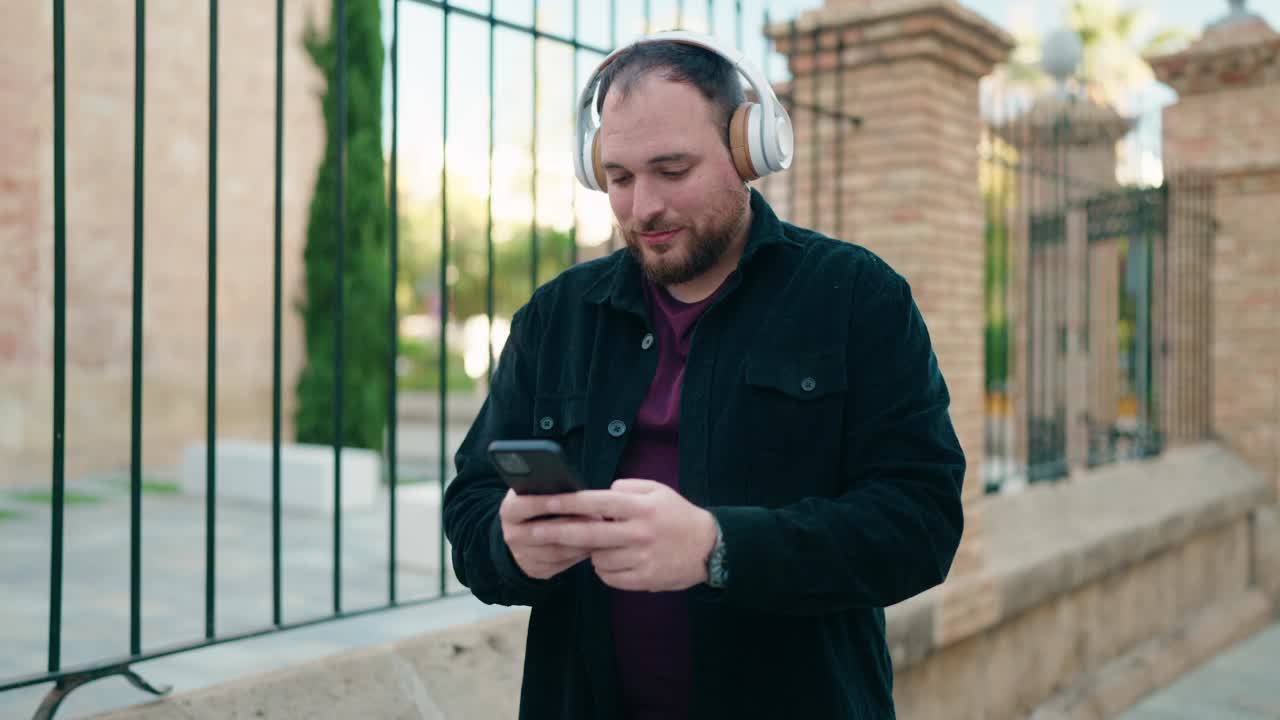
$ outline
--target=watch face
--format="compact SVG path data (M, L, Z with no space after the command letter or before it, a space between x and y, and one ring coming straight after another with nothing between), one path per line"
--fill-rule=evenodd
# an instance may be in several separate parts
M718 565L710 574L710 586L717 588L723 588L727 581L727 572L723 567Z
M713 587L718 588L722 588L727 581L727 568L725 564L725 550L722 542L718 542L714 548L708 560L708 568L709 584Z

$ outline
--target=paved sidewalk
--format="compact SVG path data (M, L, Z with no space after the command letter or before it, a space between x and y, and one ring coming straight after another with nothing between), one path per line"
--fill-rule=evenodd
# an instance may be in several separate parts
M1170 686L1151 695L1119 716L1119 720L1280 720L1280 622L1266 630L1233 646L1207 663L1185 675Z
M129 565L130 514L127 483L116 478L78 482L68 488L76 496L66 504L61 665L65 667L125 655L129 646L130 590ZM144 651L202 638L205 618L205 501L159 483L144 493L142 535L142 643ZM50 506L44 492L4 489L0 499L0 680L43 672L48 648ZM321 625L255 641L239 642L142 664L153 669L143 676L183 691L265 667L278 667L366 643L418 634L432 623L452 601ZM227 500L218 502L216 520L216 633L222 635L264 628L271 622L271 508ZM282 611L287 623L332 613L333 520L329 513L292 511L282 517ZM398 508L398 592L401 600L435 596L439 591L439 492L434 482L400 488ZM343 513L342 602L347 611L387 602L389 529L387 493L372 507ZM117 677L76 690L59 716L68 718L147 699ZM30 717L48 685L0 693L0 719ZM463 591L447 567L448 591Z

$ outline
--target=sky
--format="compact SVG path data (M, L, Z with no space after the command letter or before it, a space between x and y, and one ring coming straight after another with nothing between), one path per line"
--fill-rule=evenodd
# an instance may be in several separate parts
M531 190L536 188L538 223L566 229L577 218L580 240L588 244L608 237L610 213L604 195L579 189L573 175L571 156L573 105L581 85L601 56L586 49L575 55L567 46L549 41L540 42L536 55L528 33L501 28L494 31L493 61L494 211L497 224L526 224L535 207ZM449 24L447 56L440 9L406 0L400 3L399 130L400 183L410 202L434 203L439 196L441 151L447 146L450 205L485 198L489 184L489 23L454 12ZM573 8L578 8L577 34L583 44L605 48L645 32L644 7L648 6L653 29L673 27L682 19L684 27L712 32L728 44L741 46L774 82L786 78L785 61L769 51L758 29L766 12L777 21L822 4L822 0L741 0L743 22L740 30L735 21L735 0L537 0L539 29L567 37L574 33ZM1064 0L960 0L963 4L1015 34L1044 33L1062 26ZM1227 0L1116 0L1124 7L1140 5L1148 10L1145 35L1172 26L1195 34L1228 12ZM532 23L533 0L492 0L495 16L524 26ZM1248 0L1245 7L1280 29L1280 0ZM1175 99L1170 90L1154 85L1139 104L1156 108ZM453 0L452 4L486 14L491 0ZM538 155L536 182L530 170L535 123ZM442 103L447 65L448 104ZM386 33L390 36L391 12L385 12ZM537 85L538 107L534 113L533 90ZM618 8L611 28L610 5Z

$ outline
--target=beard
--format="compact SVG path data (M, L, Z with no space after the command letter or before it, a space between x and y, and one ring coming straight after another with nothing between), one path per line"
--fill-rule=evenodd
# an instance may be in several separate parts
M661 217L649 222L621 229L628 249L636 259L651 282L664 286L684 284L712 269L728 250L740 230L749 201L749 195L745 188L722 194L705 215L705 220L694 224L674 222ZM677 237L677 242L661 246L651 246L638 236L640 232L650 233L673 229L677 227L683 228L683 238Z

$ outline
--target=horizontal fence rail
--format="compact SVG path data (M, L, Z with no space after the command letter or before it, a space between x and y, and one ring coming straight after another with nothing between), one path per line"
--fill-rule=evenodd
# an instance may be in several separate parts
M449 582L449 555L440 517L435 518L437 584L425 595L408 594L397 579L405 571L401 490L432 488L441 499L451 473L449 458L475 411L503 340L495 331L539 283L582 258L616 250L615 233L594 237L579 225L591 202L608 211L602 197L580 197L576 183L568 197L570 222L562 229L549 219L550 162L560 160L548 139L573 112L571 102L549 109L546 97L575 98L586 71L635 29L635 3L608 2L607 32L583 33L583 3L573 0L568 33L551 28L533 0L529 23L497 15L492 0L485 12L439 0L391 0L381 5L391 15L383 31L390 79L385 200L386 315L378 315L389 339L380 373L386 383L381 455L387 518L385 598L368 605L344 597L344 578L366 568L344 565L344 536L351 526L344 516L344 456L351 454L349 417L359 329L345 319L346 311L367 299L347 271L366 249L358 241L371 219L356 213L357 170L350 159L357 152L356 93L367 91L351 73L351 55L367 50L368 28L348 21L370 0L335 0L324 110L334 115L320 175L332 172L332 208L323 225L329 237L323 255L335 278L329 329L334 337L328 383L332 406L329 452L333 461L327 609L298 618L286 613L285 471L287 379L284 346L287 263L297 262L286 239L286 65L299 40L287 31L288 2L277 0L263 12L274 14L274 58L270 250L270 430L269 511L269 605L254 626L229 628L223 616L229 591L225 573L235 571L235 558L219 557L220 489L222 430L229 422L218 414L220 358L219 312L234 304L219 298L219 268L236 260L220 242L219 219L236 209L220 201L220 189L235 185L219 174L220 147L226 147L220 108L232 107L218 39L226 21L218 0L208 1L207 163L205 309L202 547L203 608L199 636L179 642L148 642L151 625L143 603L146 491L144 412L147 304L144 295L144 263L155 244L145 245L146 170L147 113L158 102L147 86L146 0L134 0L133 158L129 396L128 643L119 653L84 662L66 663L67 475L67 393L67 23L65 0L53 0L53 75L52 434L47 661L43 670L0 679L0 692L52 683L34 717L51 719L71 691L95 680L119 675L146 693L166 694L170 687L149 682L132 669L139 662L433 601L464 591ZM433 223L414 222L403 178L401 125L402 13L410 7L419 30L427 20L438 22L438 45L425 43L440 74L439 133L440 172L438 193L426 206ZM797 143L807 143L811 183L830 182L843 194L845 137L862 123L843 108L843 73L836 73L834 107L818 101L824 91L809 77L798 77L780 85L778 94L797 126ZM747 33L770 22L768 14L749 23L740 0L677 3L673 22L644 2L643 28L679 27L712 32L757 57L767 74L778 52L772 39ZM454 140L472 129L451 107L466 89L486 97L485 194L476 214L454 172ZM797 198L794 172L759 184L783 216L841 235L843 210L823 216L811 198ZM528 184L517 170L513 191L498 164L507 118L515 116L527 142ZM410 320L402 296L407 290L432 300L436 349L421 350L405 330ZM434 415L434 460L405 460L402 418ZM467 369L451 344L466 313L484 318L483 366ZM530 199L526 223L499 217L499 205L522 192ZM528 69L503 63L513 39L528 43ZM793 58L804 35L790 21L787 52ZM456 74L488 62L478 82L468 84ZM507 86L529 91L530 106L509 101ZM569 71L552 64L560 50L568 54ZM467 42L476 26L488 43ZM452 386L461 369L476 372ZM425 265L411 253L426 252Z

